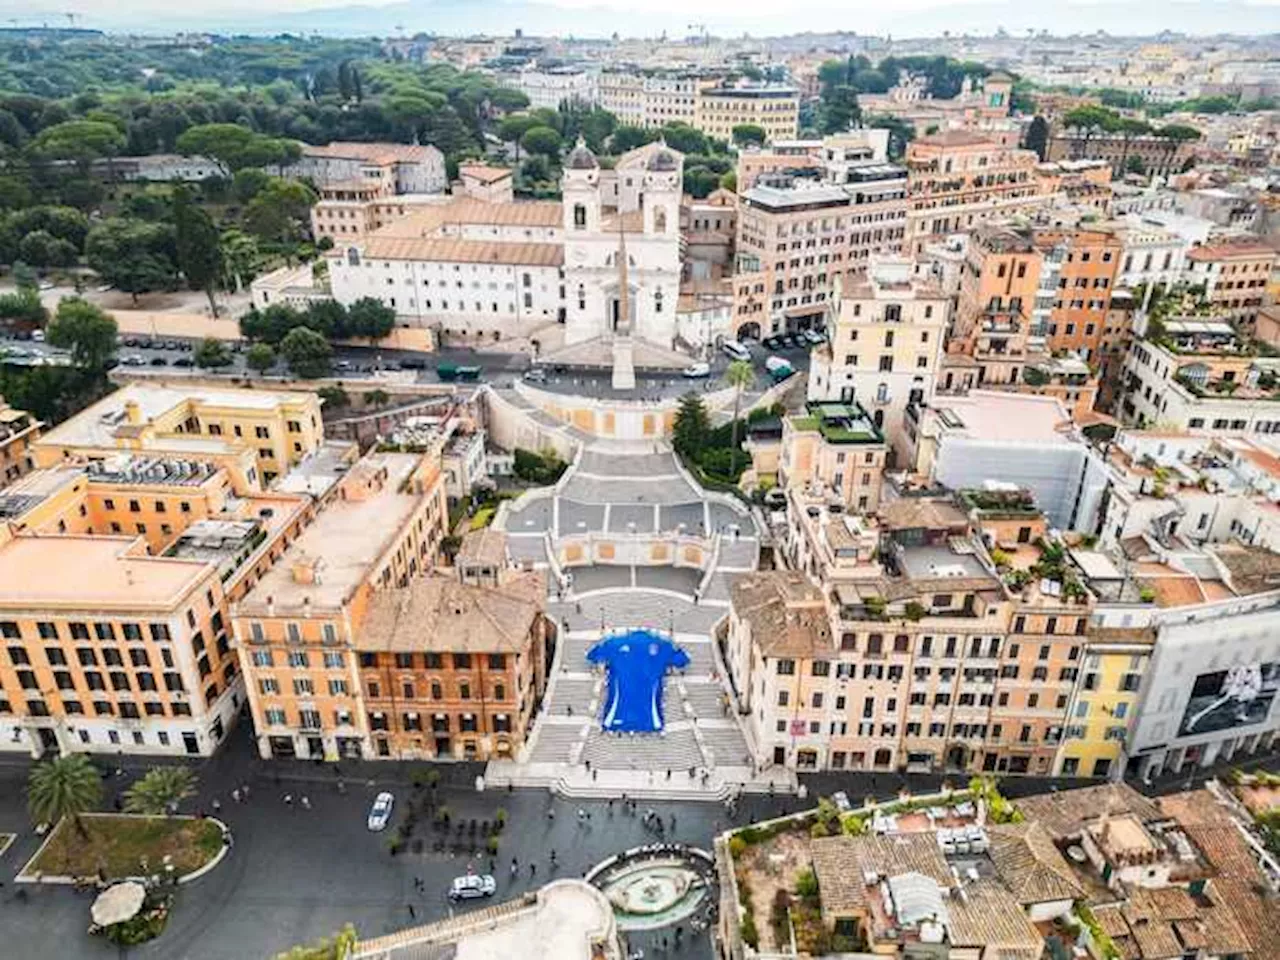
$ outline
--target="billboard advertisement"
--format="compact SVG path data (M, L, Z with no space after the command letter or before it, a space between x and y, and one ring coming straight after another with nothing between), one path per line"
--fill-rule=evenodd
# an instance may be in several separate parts
M1179 736L1189 736L1228 730L1260 723L1267 718L1280 687L1280 662L1265 662L1232 667L1198 675L1195 679L1190 698L1179 728Z

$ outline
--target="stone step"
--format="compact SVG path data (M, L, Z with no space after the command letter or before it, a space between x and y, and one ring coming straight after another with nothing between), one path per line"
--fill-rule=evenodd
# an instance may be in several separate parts
M588 784L573 782L561 777L552 786L556 793L566 798L603 800L619 798L624 793L643 803L647 801L698 801L723 803L734 789L724 782L703 787L699 784L686 788L664 784L652 786L640 785L628 790L626 783L610 783L608 778Z

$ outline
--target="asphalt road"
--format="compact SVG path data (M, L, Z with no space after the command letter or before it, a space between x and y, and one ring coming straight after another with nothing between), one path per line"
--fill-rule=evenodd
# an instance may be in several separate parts
M441 383L436 368L441 364L481 367L483 382L498 383L523 376L531 365L524 354L484 353L467 348L453 348L430 353L337 345L334 350L334 376L343 380L377 379L381 374L415 370L417 383ZM644 400L679 396L691 390L710 390L723 385L722 376L730 360L721 352L712 357L710 377L692 380L675 373L659 376L639 374L634 391L614 391L609 373L547 368L545 380L533 384L551 392L607 398ZM216 370L195 369L192 360L198 341L181 338L156 338L127 334L120 339L117 356L123 369L171 374L243 376L247 373L243 352L232 352L233 365ZM42 342L0 335L0 353L10 364L69 363L68 352ZM770 382L764 363L769 356L785 357L799 372L809 368L809 347L797 346L770 351L757 344L750 345L759 387ZM268 374L284 376L288 371L280 361Z
M488 872L489 856L431 852L437 833L422 820L414 836L424 839L424 851L389 855L383 835L366 829L367 810L378 790L389 789L397 796L395 824L413 802L421 806L433 793L411 787L410 773L427 765L374 762L342 765L345 792L339 792L334 767L306 762L261 761L251 749L248 724L240 723L220 753L199 767L201 795L184 806L185 811L209 810L216 796L236 839L230 855L215 871L181 890L168 928L159 941L122 953L86 933L91 896L60 887L25 885L26 899L17 897L12 878L40 844L26 814L24 788L29 762L12 756L0 761L0 832L15 832L19 838L0 860L0 929L5 935L1 956L38 957L55 943L58 960L98 960L125 956L143 960L257 960L336 931L349 921L366 938L451 915L444 895L452 878L472 867ZM454 820L493 820L500 806L510 815L494 868L499 900L507 900L557 876L577 876L612 854L652 839L638 820L605 803L583 803L551 797L543 790L475 792L476 764L439 765L444 780L435 797L451 808ZM746 823L813 805L815 795L841 789L857 802L869 795L887 801L905 788L917 794L937 787L942 777L845 773L801 776L811 795L806 804L793 797L745 797L735 822ZM729 825L724 809L716 803L646 803L675 826L665 837L709 848L713 837ZM1066 788L1085 782L1009 777L1001 787L1013 797ZM126 760L126 776L115 778L108 758L106 807L149 763ZM1213 770L1166 778L1143 789L1159 794L1200 784ZM709 960L713 954L707 938L687 938L676 957ZM248 803L233 803L230 789L248 783L251 789ZM652 935L634 937L630 945L654 956ZM1245 763L1280 769L1280 758L1275 754ZM580 807L592 815L584 824L575 814ZM550 850L557 851L558 870L551 870ZM489 901L477 901L451 909L467 910ZM282 802L286 792L298 799L291 807ZM424 891L415 891L414 879L422 879ZM301 809L304 794L312 809Z

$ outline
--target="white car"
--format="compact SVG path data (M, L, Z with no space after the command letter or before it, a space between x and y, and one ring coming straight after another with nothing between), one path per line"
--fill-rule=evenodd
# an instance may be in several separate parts
M825 342L825 335L821 332L813 329L809 329L802 332L803 337L809 344L817 345Z
M492 897L496 891L496 883L492 875L482 875L468 874L454 879L447 897L452 901Z
M384 830L390 819L394 804L394 796L389 792L384 791L377 795L368 816L368 829L375 832Z
M690 379L706 378L710 376L711 369L709 364L703 362L699 362L691 365L683 370L683 376Z
M741 343L735 340L726 340L721 345L721 350L733 360L750 360L751 355L748 349Z

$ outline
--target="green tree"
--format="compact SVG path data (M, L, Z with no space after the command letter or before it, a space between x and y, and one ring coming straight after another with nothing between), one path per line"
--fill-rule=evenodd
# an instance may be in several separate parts
M737 176L735 171L730 171L721 175L719 183L719 187L730 192L736 193L737 187Z
M304 327L297 327L290 331L280 343L280 352L293 374L302 379L313 379L326 376L331 370L332 348L328 341L322 336L314 331Z
M364 402L367 407L378 408L384 407L389 403L390 399L389 395L383 390L379 388L375 388L364 395Z
M1044 117L1037 115L1033 119L1027 129L1023 144L1024 148L1035 151L1040 160L1044 161L1047 156L1049 126Z
M178 805L184 800L194 795L196 791L196 777L189 768L178 766L152 768L131 786L125 794L125 810L131 813L157 816L176 811Z
M174 242L173 229L170 225L111 217L91 229L86 240L86 259L90 266L105 280L131 295L135 303L140 293L171 288L176 284L177 274L174 258Z
M248 348L245 355L245 361L248 368L260 374L264 374L273 367L276 361L275 351L271 345L266 343L255 343Z
M190 287L205 291L214 319L219 315L215 290L224 273L223 255L219 231L208 213L195 204L188 188L180 187L174 190L172 203L175 234L175 248L177 265Z
M46 336L50 344L70 350L73 365L95 374L103 374L116 349L118 328L115 320L98 306L79 298L65 298L59 303L54 317L48 326Z
M349 924L332 938L324 938L312 944L304 946L296 946L289 950L276 956L275 960L343 960L350 955L357 941L355 928Z
M29 811L34 821L55 824L67 817L71 818L78 833L83 837L88 837L80 816L96 808L100 802L102 793L101 777L98 771L84 754L73 753L60 756L37 764L29 772L27 790Z
M688 124L677 122L664 125L659 132L669 147L686 154L705 154L711 152L710 143L705 134Z
M365 297L354 301L348 311L348 328L352 336L368 338L376 342L388 336L394 328L396 314L394 310L373 297Z
M220 241L224 271L223 286L227 289L233 291L248 287L257 274L260 261L260 253L256 238L239 230L224 231Z
M310 208L316 200L316 193L304 182L274 178L247 204L245 212L245 224L250 233L265 241L293 242L304 236L309 219Z
M35 270L29 265L19 260L13 264L11 275L16 288L19 292L28 291L38 294L39 277Z
M233 359L224 342L214 338L205 338L196 348L193 355L193 361L199 368L210 369L222 368L229 366L233 363Z
M763 127L753 124L737 124L732 129L733 142L740 147L748 145L763 145L767 138L767 134Z
M627 125L621 125L616 128L610 137L609 144L610 151L615 154L621 154L653 141L658 138L657 132L640 127Z
M337 410L344 409L349 406L351 402L350 397L344 388L339 385L330 385L320 388L317 392L325 407L331 410Z
M48 312L41 302L38 291L28 288L22 288L12 293L0 294L0 320L16 321L20 324L36 327L43 327L48 319Z
M1145 176L1147 171L1145 162L1141 156L1137 155L1132 155L1127 157L1124 168L1124 172L1135 174L1141 176Z
M241 203L247 203L255 197L272 179L271 175L262 170L254 168L248 168L237 171L234 175L232 183L232 191L236 199Z
M126 144L125 137L114 124L88 120L70 120L45 128L33 142L31 147L48 159L73 161L84 172L95 159L117 156Z
M705 446L710 429L709 416L701 397L695 393L689 392L681 398L673 424L673 445L676 451L687 457L693 457Z
M736 360L731 362L724 375L725 382L734 389L734 407L732 425L732 438L730 452L730 476L737 477L736 465L738 451L739 417L741 399L743 392L754 384L755 380L754 370L750 362L745 360Z
M175 143L176 150L184 155L209 157L217 160L234 173L244 168L290 164L302 154L298 143L289 140L269 137L234 123L209 123L191 127L179 136Z
M23 261L37 267L65 267L74 265L77 259L77 249L68 241L59 239L45 230L35 230L26 234L19 243L17 252Z
M703 167L695 167L686 170L684 174L684 191L696 199L705 198L719 186L720 178L717 174Z
M543 155L549 157L558 157L562 146L561 135L549 126L534 126L527 130L522 136L520 140L521 145L527 153Z
M303 324L328 339L344 339L350 336L357 335L354 329L354 323L346 307L335 300L320 300L309 303L303 315Z

